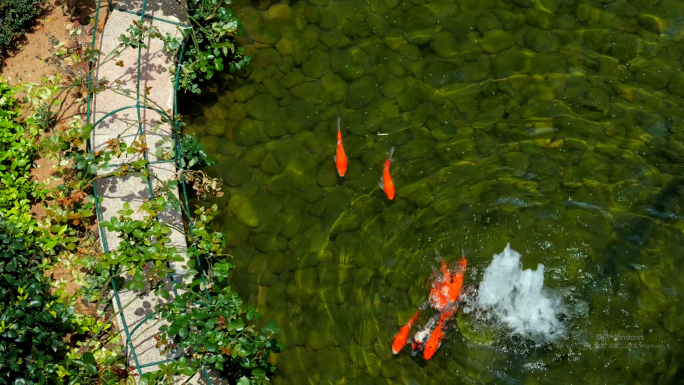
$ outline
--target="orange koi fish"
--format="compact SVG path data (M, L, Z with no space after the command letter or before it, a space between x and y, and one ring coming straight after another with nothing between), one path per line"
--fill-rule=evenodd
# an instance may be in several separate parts
M379 183L380 188L384 190L387 196L391 200L393 200L395 193L395 189L390 173L390 166L393 160L392 158L394 147L392 147L389 158L385 162L383 166L383 174L380 182Z
M338 173L342 178L345 174L347 169L348 159L345 153L342 141L342 136L340 122L340 117L338 116L337 124L338 128L337 141L336 154L334 157L334 159Z
M392 350L393 354L398 354L401 349L406 345L411 326L415 323L419 315L420 311L417 311L414 316L410 319L408 323L402 327L395 337L392 346Z
M437 315L433 316L423 328L416 332L413 338L411 355L414 356L425 348L425 344L430 336L433 330L436 326L440 316L438 313Z
M441 268L442 272L442 277L435 278L435 282L433 282L429 297L430 303L435 309L441 312L447 311L449 307L454 305L460 295L463 285L463 281L465 270L467 266L467 261L464 255L459 262L456 271L450 273L443 259Z
M458 263L456 271L451 275L451 285L449 289L448 296L450 302L455 302L460 295L463 287L464 274L467 267L467 260L464 255Z
M431 305L437 310L441 312L446 310L446 308L450 305L449 296L451 285L451 274L448 270L446 265L442 259L442 268L441 266L442 273L441 277L435 277L430 292L429 300Z
M425 360L430 360L439 348L444 337L443 329L446 323L453 318L458 311L459 300L463 286L464 276L467 265L467 260L464 253L462 257L456 265L453 272L449 270L447 264L441 259L441 268L431 274L427 281L432 281L429 300L420 307L422 311L429 305L436 309L439 313L434 316L421 328L415 334L411 342L411 355L417 355L422 349ZM418 316L419 312L403 327L395 337L392 347L393 354L397 354L406 343L410 329Z
M440 318L435 329L431 334L425 346L424 357L426 360L430 360L441 345L441 342L444 337L443 328L444 323L450 319L454 314L451 312L444 312L440 314Z

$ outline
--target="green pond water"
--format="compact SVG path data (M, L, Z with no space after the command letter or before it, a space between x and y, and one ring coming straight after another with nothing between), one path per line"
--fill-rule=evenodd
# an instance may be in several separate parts
M252 69L237 76L222 72L200 94L182 101L188 132L199 138L217 164L205 171L224 180L225 197L208 200L222 208L214 228L225 233L234 265L233 287L267 319L276 319L286 350L272 358L279 370L273 384L445 384L476 383L515 384L684 384L684 241L683 237L684 141L684 0L313 0L293 2L260 1L233 4L246 32L238 41L253 58ZM435 250L451 263L465 250L469 263L465 284L478 284L493 256L508 244L521 253L523 268L545 264L544 284L563 296L566 335L553 343L537 345L500 325L481 321L475 314L460 314L448 324L445 341L433 359L390 353L393 336L429 294L424 280L438 267ZM398 196L390 202L378 186L383 163L394 146L392 173ZM338 178L333 161L339 115L349 164L346 177ZM631 349L623 345L633 342L645 345ZM431 313L426 311L418 323L424 324Z

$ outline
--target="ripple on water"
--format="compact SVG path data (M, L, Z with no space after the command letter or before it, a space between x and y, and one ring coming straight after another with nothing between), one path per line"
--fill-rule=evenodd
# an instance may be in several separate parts
M225 197L208 199L223 208L215 226L225 232L235 268L232 284L245 300L279 325L286 350L272 359L279 369L273 384L393 383L418 384L457 382L530 383L676 383L680 380L684 307L676 294L684 291L680 259L684 224L680 204L684 180L684 111L682 83L681 6L677 1L660 1L657 6L636 0L597 3L589 1L486 1L310 0L291 3L266 0L252 7L252 2L238 1L233 4L246 29L239 42L254 59L252 69L238 76L222 72L201 97L187 101L188 133L197 137L217 163L206 171L223 178ZM465 284L474 292L492 258L508 244L522 252L522 269L545 265L544 283L567 305L558 318L566 333L552 344L541 344L462 311L447 327L444 343L430 363L404 353L395 356L389 351L393 336L427 297L426 279L438 266L435 250L451 263L465 250L469 263ZM335 152L338 115L349 161L346 178L338 178L331 160ZM396 149L391 171L398 197L390 203L377 185L391 147ZM629 348L603 338L606 334L643 341L643 346ZM431 316L427 310L418 321L422 324Z

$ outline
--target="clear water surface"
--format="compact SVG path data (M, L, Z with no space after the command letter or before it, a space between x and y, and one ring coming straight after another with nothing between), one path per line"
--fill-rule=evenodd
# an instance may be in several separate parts
M243 21L245 33L239 40L253 60L252 69L237 76L225 73L183 104L190 133L198 137L218 164L205 170L224 181L225 197L209 200L223 208L215 227L226 233L235 268L234 288L267 319L277 320L286 350L273 358L279 369L273 384L440 384L455 383L532 384L683 384L684 278L683 260L684 78L684 0L318 0L292 1L238 1L233 7ZM448 325L445 342L432 360L390 353L392 337L429 293L424 281L437 266L436 250L449 262L458 260L463 248L470 262L465 284L477 284L491 261L510 242L528 269L545 264L545 285L560 294L566 306L562 319L568 334L552 344L538 344L514 335L503 326L479 321L475 314L461 314ZM382 164L395 146L392 173L398 197L390 203L378 186ZM350 164L345 178L338 178L333 161L338 115Z

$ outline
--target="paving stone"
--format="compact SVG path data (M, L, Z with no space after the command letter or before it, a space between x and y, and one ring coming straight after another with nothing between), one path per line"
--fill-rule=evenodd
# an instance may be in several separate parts
M175 59L161 51L163 44L160 40L147 40L147 50L125 49L118 58L101 66L96 75L98 79L106 79L119 85L120 94L110 90L96 94L93 99L91 121L96 123L91 137L91 146L95 151L105 149L109 140L117 138L130 145L144 134L148 148L147 159L152 162L163 161L154 154L160 145L165 153L173 147L171 124L162 124L162 111L170 115L173 109L174 91L167 69L175 66ZM131 334L131 341L126 347L130 365L134 366L134 355L140 365L158 362L172 357L160 355L154 338L164 321L151 316L156 306L167 301L150 293L121 289L114 301L114 310L123 310L115 322L122 334L126 328ZM151 182L142 181L139 175L127 175L123 177L110 176L96 181L95 186L98 197L103 199L100 205L101 221L109 221L127 202L134 211L133 218L143 218L138 210L144 201L150 198L150 189L161 188L161 183L153 178ZM115 10L110 13L101 36L99 50L105 54L119 47L118 37L136 20L140 20L140 16ZM171 226L170 245L176 247L184 255L187 245L183 229L182 215L170 208L159 214L160 221ZM183 16L180 3L154 0L147 2L145 15L178 22ZM177 168L174 162L149 164L149 170L162 180L168 181L176 178ZM173 300L175 293L172 286L185 280L185 262L175 262L170 265L175 271L166 284ZM162 34L170 33L181 36L176 25L146 18L145 24L156 26ZM208 384L205 373L201 372L190 378L180 376L174 380L178 384ZM118 235L104 231L102 241L107 250L115 250L119 243ZM141 1L117 1L117 7L137 12L141 11ZM125 154L109 163L119 164L138 160L143 154ZM213 384L225 384L214 372L207 374ZM142 373L157 370L157 365L142 368ZM137 78L138 61L140 64L140 84ZM111 169L99 171L101 175L109 173ZM124 62L123 68L116 65L119 60ZM178 199L179 195L177 190L171 193ZM141 97L135 98L139 88ZM135 104L145 107L136 109ZM125 334L122 339L126 342Z

